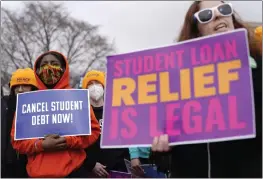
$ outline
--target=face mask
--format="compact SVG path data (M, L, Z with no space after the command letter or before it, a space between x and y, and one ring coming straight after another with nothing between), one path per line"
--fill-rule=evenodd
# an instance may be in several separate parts
M57 83L59 81L63 74L63 70L60 66L56 66L47 64L40 68L39 75L40 79L42 80L44 84L48 85L52 85Z
M88 88L90 93L90 97L94 100L97 101L102 98L104 94L104 90L102 86L98 84L94 84L92 85Z

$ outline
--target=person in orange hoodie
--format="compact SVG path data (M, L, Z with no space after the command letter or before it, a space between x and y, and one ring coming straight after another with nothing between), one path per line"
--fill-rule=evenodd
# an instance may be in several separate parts
M87 176L83 163L86 158L86 154L84 149L96 142L100 134L100 127L91 106L90 108L90 113L92 134L88 136L71 136L63 137L53 134L48 135L43 139L35 139L16 141L14 139L14 122L11 133L13 148L22 154L27 154L28 157L27 170L29 177L54 177L83 178ZM67 60L61 53L54 51L49 51L38 57L35 63L34 68L36 78L39 90L56 89L70 89L69 80L69 68Z

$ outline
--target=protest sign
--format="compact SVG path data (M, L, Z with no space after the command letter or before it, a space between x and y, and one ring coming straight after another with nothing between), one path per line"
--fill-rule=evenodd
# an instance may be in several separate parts
M118 171L111 171L113 170L109 171L109 177L107 178L132 178L131 174L129 173L122 172Z
M129 174L130 172L131 174L131 162L129 160L125 159L124 160L124 161L126 168Z
M142 168L144 172L144 178L166 178L166 175L164 173L160 172L157 171L157 167L154 165L149 164L145 164L140 166L142 167Z
M42 138L46 135L51 134L57 134L61 136L68 136L89 135L91 134L90 113L89 95L88 90L84 89L66 89L64 90L50 90L38 91L20 94L18 94L17 101L16 117L15 126L15 140L19 140L37 138Z
M251 138L255 137L255 132L254 109L251 70L249 63L249 53L247 35L247 31L243 29L233 31L229 32L178 43L174 45L124 54L116 55L107 57L107 66L106 89L104 119L101 144L101 148L116 148L138 146L151 146L154 137L163 134L168 134L170 144L175 145L222 141Z
M144 178L166 178L166 175L164 173L160 172L157 171L157 169L156 165L152 164L144 164L140 165L144 172ZM136 172L131 168L131 162L129 160L125 159L124 160L128 173L132 173L130 174L135 177L139 177L141 176L136 176Z

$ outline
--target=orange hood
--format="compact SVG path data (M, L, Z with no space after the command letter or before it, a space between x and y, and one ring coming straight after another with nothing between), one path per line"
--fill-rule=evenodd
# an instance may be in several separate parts
M46 85L43 83L39 77L36 72L38 61L46 54L51 52L56 53L63 56L63 60L65 61L65 70L61 78L58 82L53 88L54 89L64 89L71 88L70 85L69 67L67 60L65 56L59 52L55 51L47 51L49 52L44 53L38 57L34 65L34 71L35 75L38 85L39 90L44 90L48 89Z

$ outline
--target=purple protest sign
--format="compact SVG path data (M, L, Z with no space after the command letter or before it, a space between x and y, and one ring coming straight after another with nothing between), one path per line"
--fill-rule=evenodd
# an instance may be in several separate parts
M117 171L109 171L109 177L107 178L132 178L132 177L130 173L121 172Z
M254 105L253 100L251 72L249 64L249 55L247 33L245 29L240 29L228 33L215 35L178 43L174 45L107 57L107 66L106 89L104 120L101 144L101 148L112 148L134 146L151 146L154 137L163 134L169 134L169 142L173 145L210 142L251 138L255 137Z

